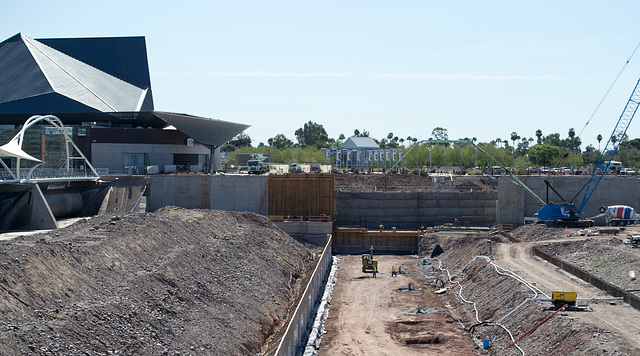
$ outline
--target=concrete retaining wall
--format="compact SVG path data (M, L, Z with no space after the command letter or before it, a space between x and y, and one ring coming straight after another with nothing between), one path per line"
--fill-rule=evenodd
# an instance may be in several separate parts
M308 242L320 246L324 246L326 243L328 235L332 234L333 226L332 222L297 221L284 221L282 222L274 222L274 224L298 241Z
M332 238L329 236L318 265L317 265L309 282L279 345L275 355L301 355L313 321L316 306L323 293L327 278L331 269L332 261Z
M634 177L614 176L604 176L582 212L587 219L598 215L600 206L616 205L621 204L633 207L637 210L640 209L640 179ZM500 177L498 181L498 206L497 220L503 223L522 225L525 217L532 217L543 206L521 187L512 182L506 177ZM591 176L586 176L555 176L551 177L543 176L523 176L518 178L541 198L547 201L547 192L544 180L548 179L556 190L567 200L571 201L575 197L574 203L578 208L584 195L583 188ZM549 190L549 201L557 203L563 202L553 191ZM597 218L595 223L602 226L605 222L603 218Z
M150 175L149 194L147 200L147 211L154 211L165 206L178 206L186 208L217 209L232 211L246 211L268 215L268 199L267 176L219 175L202 175L198 174L188 175Z
M496 201L499 195L495 192L433 192L411 193L383 193L379 192L351 193L336 192L336 215L335 220L338 226L361 226L370 229L377 229L381 224L386 228L395 227L400 230L415 230L423 226L431 226L446 223L452 223L457 219L462 225L466 222L473 226L485 226L492 225L496 220Z
M467 222L472 226L490 226L497 221L509 224L522 225L525 217L533 217L541 206L533 197L506 177L499 177L497 192L437 192L403 193L365 192L353 193L335 191L335 223L339 226L359 226L377 230L381 224L387 229L395 226L398 230L414 230L418 228L454 222L456 218L463 227ZM194 175L150 175L149 195L147 199L147 211L154 211L162 207L171 205L189 208L218 209L236 211L247 211L269 215L267 176L215 175ZM583 212L586 218L598 215L600 206L620 204L629 205L640 211L640 179L632 177L604 176ZM574 202L579 205L583 194L582 189L591 176L551 176L552 185L569 201L578 195ZM521 176L521 180L542 199L546 200L545 176ZM562 202L554 193L550 192L550 201ZM604 225L604 218L596 219L597 224Z

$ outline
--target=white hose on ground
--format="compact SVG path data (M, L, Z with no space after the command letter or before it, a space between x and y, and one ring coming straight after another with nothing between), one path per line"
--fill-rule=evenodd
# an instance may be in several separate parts
M498 325L502 328L508 333L512 341L513 343L514 341L514 346L521 352L523 356L525 356L525 352L516 344L515 345L515 340L512 334L507 328L502 325Z
M504 329L509 335L513 343L515 340L512 334L505 326L500 323L511 314L518 310L522 305L538 296L538 292L548 298L548 295L535 286L532 285L523 278L511 271L492 262L488 256L478 255L473 258L470 262L465 265L462 269L463 270L478 258L484 258L491 264L499 275L505 275L514 279L523 284L534 293L534 298L528 298L508 313L497 323L498 327ZM477 307L475 302L466 300L462 295L462 285L459 284L460 289L458 295L461 300L468 304L473 304L476 320L480 323ZM435 258L439 262L438 268L442 271L446 271L450 283L453 283L451 273L446 269L442 268L442 260ZM525 352L516 344L513 345L525 356ZM503 273L499 270L505 271Z
M304 356L317 356L321 341L324 334L325 333L324 324L328 316L333 289L337 281L338 265L339 259L333 255L331 269L329 273L321 301L318 306L314 320L303 355Z

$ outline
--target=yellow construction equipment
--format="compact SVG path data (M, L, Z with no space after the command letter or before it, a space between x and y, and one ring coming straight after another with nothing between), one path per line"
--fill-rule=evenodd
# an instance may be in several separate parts
M365 273L373 273L374 269L374 266L377 270L378 265L378 261L373 259L373 246L371 246L370 249L370 253L368 254L363 254L362 257L362 272Z
M557 310L561 308L566 304L568 306L563 310L568 311L594 311L586 304L577 305L577 293L569 291L552 291L552 296L551 300L553 307L547 309L550 310Z
M552 296L551 301L556 310L560 308L566 304L570 307L575 307L577 299L577 292L557 291L552 291Z

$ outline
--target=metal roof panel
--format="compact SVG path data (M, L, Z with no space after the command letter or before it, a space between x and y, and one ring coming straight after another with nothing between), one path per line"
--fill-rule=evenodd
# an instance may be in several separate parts
M154 111L153 113L160 118L180 131L185 133L200 143L217 147L222 145L230 140L238 134L247 129L250 125L229 122L220 120L181 114Z
M9 102L52 92L53 90L42 71L24 43L20 34L18 34L0 44L0 103Z

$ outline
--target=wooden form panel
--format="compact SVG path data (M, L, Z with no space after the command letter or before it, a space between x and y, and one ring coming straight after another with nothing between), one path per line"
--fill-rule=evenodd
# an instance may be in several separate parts
M269 191L269 215L275 216L294 217L320 217L322 216L333 217L334 209L334 179L333 174L303 174L269 175L268 181Z
M418 231L369 231L365 228L339 228L335 229L334 240L334 251L337 253L368 253L371 245L374 247L374 255L377 253L417 253L419 244L420 235Z

